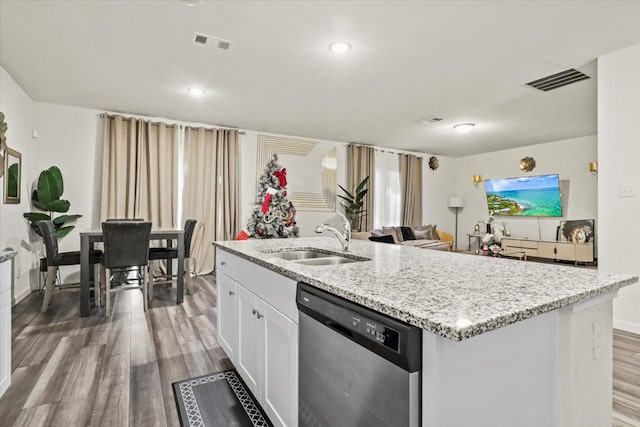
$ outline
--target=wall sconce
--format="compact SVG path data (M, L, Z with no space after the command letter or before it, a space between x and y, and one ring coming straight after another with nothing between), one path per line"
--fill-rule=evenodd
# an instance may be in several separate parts
M589 170L593 175L597 175L598 173L598 163L596 162L590 162L589 165Z
M473 184L477 184L483 181L483 179L482 175L474 175L473 174L472 179Z
M525 172L529 172L533 170L536 166L536 160L531 157L525 157L520 160L519 166L521 170Z

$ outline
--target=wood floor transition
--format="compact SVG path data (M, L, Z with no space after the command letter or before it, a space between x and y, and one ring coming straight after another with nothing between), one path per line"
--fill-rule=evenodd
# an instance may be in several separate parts
M79 318L78 291L56 292L48 313L40 313L42 296L35 292L13 308L12 325L12 384L0 401L0 426L133 426L138 427L179 426L171 383L181 379L202 375L233 367L216 341L216 302L215 279L212 275L194 279L194 296L187 295L182 305L175 305L175 289L156 288L153 301L146 315L143 311L141 292L131 291L117 294L112 317L106 318L101 313L85 318ZM640 427L640 336L618 331L614 335L614 417L612 425L616 427Z

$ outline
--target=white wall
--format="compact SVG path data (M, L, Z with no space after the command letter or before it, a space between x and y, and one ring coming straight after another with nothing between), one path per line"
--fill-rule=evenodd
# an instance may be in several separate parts
M29 249L28 226L22 215L29 210L29 201L30 197L28 177L32 175L36 153L31 135L34 124L34 104L32 100L6 71L0 66L0 110L4 113L8 129L6 134L8 146L22 154L22 161L21 204L4 204L2 201L4 197L4 177L0 178L0 249L10 247L18 251L14 261L12 296L13 301L18 301L30 292L29 279L29 271L31 260Z
M102 121L99 117L100 111L60 105L35 102L35 121L39 137L33 141L37 154L34 160L34 171L29 177L29 186L35 186L39 172L55 165L60 168L64 181L64 191L62 198L70 201L69 214L79 214L84 215L76 221L74 230L59 241L61 251L79 251L80 241L79 232L85 230L99 227L102 154ZM59 271L64 282L79 282L79 270L77 266L62 267ZM34 260L45 254L44 248L38 254L34 249ZM32 240L39 243L42 239L32 235Z
M422 156L423 160L423 198L422 202L423 216L423 224L435 224L437 228L453 235L455 234L455 209L448 207L448 198L455 193L455 189L456 171L458 159L444 156L435 156L438 158L439 166L435 171L431 170L428 163L431 155L420 153L413 153ZM459 243L457 247L462 248L465 240L463 230L459 223L458 232Z
M602 57L598 58L598 119L599 139L598 143L599 183L599 216L600 222L599 259L600 268L605 271L619 271L640 275L640 228L636 225L640 219L640 169L637 162L640 157L640 130L638 123L640 116L640 45L636 45ZM614 300L614 327L640 333L640 285L636 284L620 290L619 297ZM620 189L630 189L633 197L621 197Z
M504 223L512 236L546 240L555 240L556 230L560 220L598 219L597 192L598 178L588 171L588 163L597 160L597 137L589 136L463 157L456 159L456 193L464 198L464 207L461 211L459 219L459 232L460 244L467 245L466 234L472 232L476 223L480 220L489 218L484 183L472 184L472 176L479 174L485 179L514 177L528 175L559 174L563 201L563 217L543 218L509 217L496 217L495 222L499 224ZM536 161L536 168L531 172L525 174L519 168L519 160L526 156L532 156ZM598 237L598 227L596 223L596 232Z

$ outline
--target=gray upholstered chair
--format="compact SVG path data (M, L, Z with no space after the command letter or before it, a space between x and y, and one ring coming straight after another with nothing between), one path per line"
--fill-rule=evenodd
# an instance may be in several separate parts
M149 244L149 238L151 230L151 222L137 221L111 221L102 223L102 227L104 239L104 254L101 260L102 268L102 282L105 287L105 315L110 315L110 294L119 290L141 289L143 293L144 311L147 311L148 276L145 271L148 264ZM142 277L142 285L123 285L112 289L111 282L113 269L123 269L137 266Z
M136 276L134 280L137 280L139 285L142 283L142 277L139 273L138 267L133 267L129 268L119 269L116 271L112 271L113 278L112 279L112 283L125 284L129 282L129 272L136 272ZM107 222L122 222L131 221L138 222L145 220L142 218L108 218L104 220Z
M42 234L46 249L46 268L45 293L41 311L46 312L52 297L56 275L60 266L76 265L80 265L80 251L66 252L59 252L58 247L58 241L54 223L50 220L44 220L37 223ZM92 267L99 262L103 251L97 250L91 250L89 257L89 262ZM95 286L96 291L94 296L97 302L99 299L99 287ZM40 269L44 268L42 261Z
M184 227L184 270L185 286L187 293L192 294L190 267L190 249L194 231L197 221L194 219L186 219ZM149 261L160 260L168 260L168 262L178 258L178 253L177 248L171 247L153 247L149 249ZM158 277L162 280L155 281L156 284L167 283L172 277L165 275ZM153 291L153 282L149 291L152 299Z

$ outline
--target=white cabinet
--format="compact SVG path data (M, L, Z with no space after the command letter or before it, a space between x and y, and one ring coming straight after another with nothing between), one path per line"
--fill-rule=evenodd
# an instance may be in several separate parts
M298 338L297 311L295 307L296 282L292 280L226 252L217 250L218 314L218 329L219 341L248 387L253 393L274 425L294 427L298 425Z
M265 322L262 320L263 314L258 311L259 298L239 284L237 288L238 316L238 354L236 368L258 400L262 402L261 395L261 363L263 358L261 325Z
M264 408L274 425L287 426L297 425L298 419L298 325L266 303L264 309L264 342L263 347L264 351L263 382L263 392L262 399Z
M11 382L11 300L12 270L11 259L0 262L0 396L2 396L9 386Z
M236 282L223 273L217 274L218 306L218 320L217 324L218 330L218 339L221 346L231 361L235 364L237 363L238 321L237 323Z

